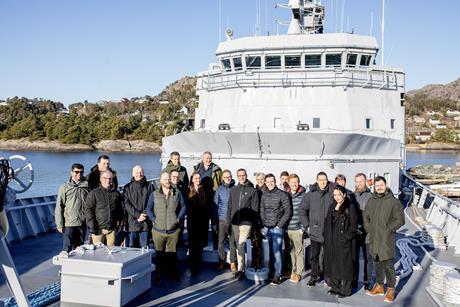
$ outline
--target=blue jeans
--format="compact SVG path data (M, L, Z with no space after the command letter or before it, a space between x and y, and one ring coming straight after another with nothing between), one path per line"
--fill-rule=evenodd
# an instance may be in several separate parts
M270 257L272 262L274 259L274 267L275 271L274 274L275 276L279 276L281 275L282 263L282 250L283 238L284 230L280 228L268 228L268 231L266 237L268 239L270 248Z
M86 234L86 226L81 227L77 226L73 227L64 227L63 238L63 251L65 251L69 252L79 246L84 244L84 242Z
M141 248L148 245L148 238L149 232L147 231L140 231L138 232L129 232L129 247L137 247Z

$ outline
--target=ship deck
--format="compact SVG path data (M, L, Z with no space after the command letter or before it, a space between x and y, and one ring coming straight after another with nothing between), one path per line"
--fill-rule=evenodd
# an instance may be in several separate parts
M133 301L128 305L139 306L230 306L237 305L246 306L259 304L277 306L304 306L307 301L310 306L386 306L382 296L372 297L365 295L362 283L350 298L338 298L327 294L328 289L322 282L315 287L307 287L306 283L309 275L309 270L305 271L301 283L294 284L287 280L278 286L273 286L268 283L262 284L256 284L250 280L240 281L234 280L231 271L216 271L214 263L206 263L198 276L191 276L188 267L184 261L180 263L180 272L183 279L177 284L167 277L163 278L159 284L152 283L151 289ZM26 292L29 293L59 281L59 267L53 265L51 261L52 257L60 252L61 242L61 235L57 233L48 233L33 239L28 239L11 244L10 250ZM425 289L429 283L429 267L431 260L420 248L413 249L419 256L419 263L423 266L422 270L413 272L408 278L401 281L397 287L398 295L393 306L437 306L433 299L429 296ZM440 260L447 261L457 264L457 269L460 269L460 257L454 255L452 250L438 250L430 250L431 255ZM9 298L11 294L3 278L0 274L0 298ZM398 236L406 234L417 234L417 229L406 220L406 225L400 229ZM49 306L59 306L59 302L55 302ZM413 210L407 210L408 214Z

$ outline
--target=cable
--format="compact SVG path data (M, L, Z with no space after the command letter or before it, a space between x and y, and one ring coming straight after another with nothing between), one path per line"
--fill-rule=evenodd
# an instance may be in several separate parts
M434 292L438 294L443 294L444 290L444 282L446 274L454 270L455 270L456 265L451 263L438 261L437 262L433 262L431 266L430 267L430 279L429 283L430 289Z
M450 307L450 303L451 304L455 305L460 303L460 274L458 271L454 270L452 271L451 271L445 275L444 286L444 303L449 304Z

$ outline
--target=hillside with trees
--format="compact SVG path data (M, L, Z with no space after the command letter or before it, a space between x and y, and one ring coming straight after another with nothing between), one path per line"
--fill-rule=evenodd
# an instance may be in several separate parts
M160 144L163 136L173 134L187 127L197 105L195 94L196 78L185 77L168 86L158 95L154 97L149 96L129 98L123 98L119 101L102 101L91 103L87 101L74 103L67 108L61 103L45 99L33 99L14 97L0 102L0 139L5 140L26 138L32 140L58 141L65 144L83 144L90 145L102 140L141 140L155 142Z

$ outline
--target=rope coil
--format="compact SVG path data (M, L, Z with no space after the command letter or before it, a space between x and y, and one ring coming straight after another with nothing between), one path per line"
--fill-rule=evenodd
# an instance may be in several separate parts
M460 273L456 270L452 270L454 271L451 271L445 275L444 286L444 302L446 306L450 306L460 304Z
M430 269L430 287L432 291L438 294L443 294L444 290L444 282L446 274L447 274L452 271L455 270L456 265L451 263L446 262L436 261L431 264Z

